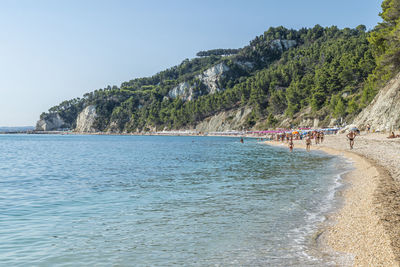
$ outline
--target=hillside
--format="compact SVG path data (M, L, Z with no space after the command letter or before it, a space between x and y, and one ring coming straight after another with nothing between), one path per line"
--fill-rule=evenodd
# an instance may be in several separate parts
M291 125L308 126L316 124L324 126L333 123L338 119L353 118L367 103L363 103L363 83L376 66L364 26L360 25L355 29L339 29L335 26L324 28L318 25L310 29L304 28L299 30L287 29L283 27L271 28L263 34L250 41L249 45L240 49L219 49L199 52L200 57L184 61L179 65L158 73L152 77L135 79L114 87L109 86L86 94L81 98L65 101L42 114L37 126L37 130L54 130L60 128L70 128L79 131L136 132L153 130L195 128L200 125L209 130L213 129L203 124L222 113L229 114L219 124L229 123L236 114L242 110L246 110L245 114L232 127L236 129L247 128L266 128Z
M353 123L357 126L362 129L368 124L373 125L373 130L382 131L396 131L399 126L400 128L400 73L387 83L386 86L381 89L375 98L356 118Z

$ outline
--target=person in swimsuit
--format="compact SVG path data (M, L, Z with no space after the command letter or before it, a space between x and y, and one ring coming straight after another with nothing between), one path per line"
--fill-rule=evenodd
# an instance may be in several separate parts
M370 129L371 127L369 123L366 125L367 131L367 133L370 133Z
M292 152L294 147L293 138L291 138L289 142L289 148L290 152Z
M393 131L392 130L391 135L390 135L386 138L396 138L396 137Z
M322 132L320 132L320 139L321 145L323 143L324 137L324 133Z
M349 138L350 149L353 149L354 141L354 140L356 136L355 132L354 131L350 131L347 135L348 140Z
M306 136L306 150L309 151L310 151L311 143L311 138L309 134Z

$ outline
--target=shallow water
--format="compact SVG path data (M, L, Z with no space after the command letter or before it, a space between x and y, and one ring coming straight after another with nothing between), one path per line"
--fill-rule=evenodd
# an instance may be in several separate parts
M328 260L309 255L310 237L332 206L335 188L339 187L338 176L349 166L343 159L316 152L308 153L298 150L290 154L286 148L271 147L248 139L242 145L237 138L204 137L34 135L0 135L0 265L11 266L83 266L172 266L222 266L231 265L272 266L321 266L329 264Z

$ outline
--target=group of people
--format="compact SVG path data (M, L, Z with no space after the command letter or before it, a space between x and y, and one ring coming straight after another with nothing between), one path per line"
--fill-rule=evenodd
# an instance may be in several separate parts
M265 140L274 140L283 142L287 142L290 152L292 152L294 148L294 144L293 140L301 140L305 139L306 146L306 150L309 151L311 150L312 140L315 139L315 145L322 144L324 140L325 136L324 131L313 130L315 131L310 131L305 134L299 133L299 131L295 131L291 133L283 133L273 134ZM350 149L353 149L356 136L360 134L360 131L355 127L350 130L346 136L349 142ZM393 132L386 138L400 138L400 134L396 134ZM366 133L370 133L371 129L371 125L367 124L365 127ZM334 134L338 132L336 131L327 132L327 134L332 133Z
M325 136L324 132L322 131L318 131L314 130L316 131L311 131L304 135L298 134L283 133L276 136L276 141L278 141L287 142L290 152L292 152L294 147L294 143L293 140L301 140L305 139L306 146L306 150L309 151L311 150L312 141L314 138L315 144L315 145L322 144L324 140ZM356 131L351 131L345 136L347 137L349 141L350 149L353 149L354 144L354 140L357 135ZM392 135L394 135L393 132ZM388 137L391 138L393 137Z
M306 142L306 150L309 151L311 150L312 139L316 140L315 141L316 146L317 145L321 143L323 143L325 135L324 136L324 132L320 131L312 131L314 132L309 132L306 136L305 140Z
M292 152L294 147L294 143L293 140L301 140L305 139L306 145L306 150L310 152L312 141L314 138L316 146L317 144L323 143L325 135L323 131L311 131L304 135L303 135L297 132L298 133L287 133L277 134L276 137L271 139L274 140L284 142L286 141L288 145L290 152Z

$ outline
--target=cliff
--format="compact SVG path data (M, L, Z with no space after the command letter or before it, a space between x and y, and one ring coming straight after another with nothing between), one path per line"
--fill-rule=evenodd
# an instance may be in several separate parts
M373 130L382 131L390 131L396 129L400 127L400 73L399 73L382 88L371 103L357 116L353 123L355 125L361 129L365 128L366 124L370 124Z
M219 80L223 77L225 73L231 69L224 63L220 63L214 66L213 66L202 73L194 77L199 81L191 85L186 81L181 83L175 87L168 93L168 97L173 98L180 98L184 101L189 101L193 100L202 95L213 94L219 91L224 90L219 84ZM202 90L196 90L199 86L198 82L202 84L204 89Z
M233 130L242 130L246 122L247 116L251 113L252 109L247 107L248 108L243 108L227 111L222 112L215 115L207 118L195 126L195 130L202 132L217 132Z
M254 39L246 46L232 54L219 56L207 51L207 56L184 60L181 64L162 71L150 77L138 78L122 83L119 87L114 85L86 93L83 97L65 101L49 109L38 124L38 129L55 129L64 123L78 132L139 132L156 130L189 129L197 129L201 131L219 131L244 128L286 127L308 125L325 126L339 117L354 118L357 108L350 109L346 106L359 99L362 92L358 84L364 82L375 66L367 39L368 33L359 29L345 29L341 30L336 27L323 28L317 24L314 28L297 30L280 27L270 29Z
M70 126L71 125L66 124L59 114L57 113L49 113L51 114L47 114L40 119L37 123L36 126L36 131L52 131L59 130L65 128L69 128Z
M79 114L77 118L75 131L78 132L96 132L96 130L93 125L97 116L96 112L96 108L94 105L90 105L86 107L79 113Z

